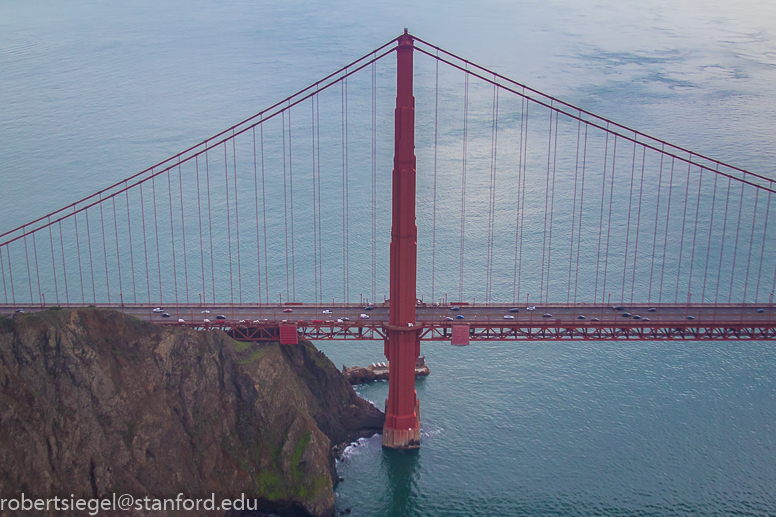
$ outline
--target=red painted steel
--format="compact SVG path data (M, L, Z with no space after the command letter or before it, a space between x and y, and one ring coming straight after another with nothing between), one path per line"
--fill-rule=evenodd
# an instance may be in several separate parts
M388 337L385 341L385 354L389 362L389 394L386 403L386 417L382 442L385 447L400 449L417 448L420 443L420 415L415 389L415 363L420 351L419 330L415 324L417 253L417 227L415 219L416 161L414 151L413 43L412 38L406 31L398 40L397 55L397 95L395 117L395 151L392 181L392 225L390 251L390 299Z
M284 345L297 344L298 340L297 326L292 324L281 324L279 327L280 344Z
M469 325L452 325L452 333L451 344L457 346L465 346L469 345L470 329Z

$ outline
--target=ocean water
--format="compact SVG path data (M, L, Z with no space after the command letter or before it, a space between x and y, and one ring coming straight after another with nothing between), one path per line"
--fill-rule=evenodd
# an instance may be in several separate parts
M137 172L251 115L398 35L405 26L418 36L551 95L673 143L773 178L776 159L776 6L766 2L545 2L397 2L393 3L197 1L111 3L98 1L0 3L0 230L9 229ZM349 449L339 467L338 507L360 515L776 515L776 354L770 343L534 343L477 343L462 349L439 343L422 344L432 374L417 384L423 419L423 448L414 454L382 450L378 436ZM189 299L238 296L273 299L380 298L386 294L387 258L380 253L372 287L370 233L370 217L369 72L348 82L351 125L349 264L352 281L343 286L339 128L340 91L322 96L322 115L335 120L324 130L323 165L323 227L330 231L319 252L327 261L316 293L304 217L310 210L305 133L309 107L293 113L296 156L297 261L288 280L281 233L270 235L269 279L263 286L245 273L245 294L229 288L225 264L237 265L217 231L213 261L225 267L184 295ZM419 293L429 299L458 293L459 174L462 78L442 70L439 164L439 237L433 286L429 280L428 225L432 205L434 64L417 56L420 275ZM472 84L471 178L465 298L482 297L484 255L475 251L485 220L481 208L487 204L476 170L488 170L491 90ZM392 116L392 62L377 64L377 192L385 194L390 187ZM382 342L318 342L336 365L368 364L382 359ZM284 128L275 120L267 129L268 196L283 197ZM706 300L741 290L744 276L731 274L733 247L718 253ZM496 228L508 228L514 146L503 144L498 205L504 207ZM681 277L669 260L664 297L670 301L698 293L697 279ZM519 125L518 103L503 98L500 141L506 141ZM545 294L557 302L566 300L568 258ZM509 273L515 240L497 239L495 265ZM47 298L81 295L71 273L68 294L54 290L51 272L39 273ZM766 259L757 301L768 301L776 258L772 253ZM191 184L173 176L159 196L194 196ZM513 300L512 277L495 274L494 299ZM358 387L360 395L381 406L387 394L387 383ZM158 260L159 275L183 277L167 254ZM389 219L379 218L377 248L386 248ZM253 170L240 169L240 192L253 189ZM249 162L250 145L244 140L233 153L238 164ZM591 271L581 279L580 298L592 298ZM526 257L541 254L539 235L526 243ZM245 240L242 261L247 271L256 268ZM523 292L540 292L534 274L524 280ZM573 142L575 127L561 126L561 142ZM133 293L140 301L157 287L150 282ZM281 208L270 216L270 226L282 227ZM775 241L764 228L754 246ZM622 286L614 278L611 285L642 292L652 285ZM390 210L384 195L375 207L382 215ZM225 161L213 154L211 166L223 172ZM15 281L26 288L25 271L15 270ZM249 202L240 214L243 225L253 207ZM528 201L542 207L541 190ZM706 227L721 232L719 216ZM572 154L558 162L567 173ZM712 243L698 242L699 258ZM746 204L744 222L755 215ZM664 205L652 217L663 221ZM583 263L593 250L582 247ZM213 195L217 209L226 200ZM660 188L682 190L685 183ZM163 296L173 297L169 282Z

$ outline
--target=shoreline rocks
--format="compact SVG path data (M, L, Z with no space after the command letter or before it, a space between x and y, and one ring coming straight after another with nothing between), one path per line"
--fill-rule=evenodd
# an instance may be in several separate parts
M0 497L28 496L41 497L72 494L77 498L101 498L123 493L137 497L174 498L180 492L191 498L256 498L259 512L327 517L335 514L334 488L339 479L335 467L335 446L382 430L385 414L358 396L329 359L307 341L294 345L236 342L220 331L208 332L154 325L117 312L97 309L51 311L0 319ZM213 515L240 515L221 511Z

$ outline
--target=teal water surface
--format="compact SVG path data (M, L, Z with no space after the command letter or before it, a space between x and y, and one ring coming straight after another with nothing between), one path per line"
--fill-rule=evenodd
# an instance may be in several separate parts
M273 103L392 38L406 26L417 35L554 96L690 149L772 177L776 160L776 7L768 2L575 2L348 2L144 1L127 3L34 1L0 3L0 230L14 227L162 160ZM338 467L344 480L337 488L337 507L361 516L576 515L636 516L689 515L776 515L776 353L771 343L742 342L586 342L476 343L460 349L441 343L422 344L432 374L416 384L422 410L422 448L413 454L382 450L378 436L348 448ZM351 301L371 291L371 247L357 222L370 219L369 188L353 183ZM383 361L381 342L318 342L337 366ZM420 60L416 78L421 142L429 143L434 69ZM434 298L458 290L458 241L441 239L436 264L456 263L453 270L437 270ZM380 134L389 135L378 150L381 195L386 192L391 161L390 92L379 96ZM433 154L429 145L419 146L419 226L428 228ZM333 172L322 193L331 205L324 226L336 227L340 200L338 148L323 153ZM473 120L472 163L487 166L490 125ZM468 289L477 296L486 257L472 248ZM420 293L431 299L427 232L422 233ZM452 179L439 185L456 195L459 147L441 155ZM341 262L332 262L323 294L342 299ZM387 383L358 387L358 393L381 408L387 395ZM720 253L721 278L709 287L726 293L733 263ZM269 260L279 279L270 296L287 289L282 253ZM299 299L311 296L312 273L299 268L296 278ZM772 291L774 257L767 257L759 302ZM370 103L354 78L350 92L353 112ZM481 228L485 218L475 209L485 196L474 187L470 225ZM514 241L497 247L495 262L509 269ZM378 259L377 296L386 289L387 259ZM460 125L461 105L446 104L442 117ZM496 298L512 300L511 277L498 286ZM341 241L323 242L324 252L341 259ZM441 216L440 228L458 231L457 215ZM566 288L560 281L548 294L565 302ZM487 115L490 92L473 90ZM672 284L664 294L669 300L687 295ZM369 126L353 129L353 142L369 134ZM390 66L380 67L379 76L390 86ZM370 167L356 167L354 156L353 175L370 175ZM457 214L458 205L450 202L439 213ZM227 261L223 247L214 253L222 266ZM457 82L441 93L460 94ZM244 297L257 298L252 283ZM283 185L274 175L276 197ZM380 247L388 242L381 225ZM509 194L509 179L499 192Z

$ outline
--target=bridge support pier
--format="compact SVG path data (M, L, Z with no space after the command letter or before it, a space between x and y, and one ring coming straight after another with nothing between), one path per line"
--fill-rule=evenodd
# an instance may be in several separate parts
M397 56L397 95L395 117L395 151L392 181L392 222L390 252L390 291L388 336L385 342L385 354L389 362L389 394L386 403L386 418L383 431L382 443L384 447L399 449L412 449L420 447L420 411L415 389L415 363L420 351L420 336L416 321L417 229L415 218L416 160L414 153L413 41L412 37L406 32L398 39Z

